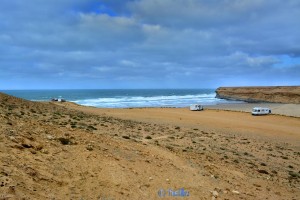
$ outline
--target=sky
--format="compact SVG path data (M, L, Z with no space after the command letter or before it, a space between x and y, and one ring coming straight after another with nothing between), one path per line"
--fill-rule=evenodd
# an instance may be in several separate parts
M283 85L300 85L300 0L149 0L1 0L0 9L0 89L4 90L17 89L88 89L139 88L216 88L220 86L260 86Z

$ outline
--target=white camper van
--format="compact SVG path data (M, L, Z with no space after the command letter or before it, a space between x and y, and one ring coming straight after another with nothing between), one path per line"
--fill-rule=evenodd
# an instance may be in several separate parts
M203 106L199 104L194 104L190 105L190 110L193 111L199 111L203 110Z
M252 115L266 115L271 113L271 109L267 108L258 107L254 107L252 110Z

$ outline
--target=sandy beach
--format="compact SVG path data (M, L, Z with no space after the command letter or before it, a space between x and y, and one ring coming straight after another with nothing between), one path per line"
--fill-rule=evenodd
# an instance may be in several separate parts
M298 144L300 137L299 131L300 119L300 105L294 104L273 104L269 103L257 104L242 103L236 104L224 104L209 106L205 106L205 111L190 111L189 108L136 108L114 109L87 107L74 104L64 104L69 108L76 109L91 114L112 116L118 118L155 124L174 125L186 126L191 128L196 127L208 131L215 131L227 133L235 132L238 134L245 134L250 137L255 136L262 137L269 136L273 139L288 140L293 143ZM252 116L251 111L253 107L268 107L272 109L272 115L264 116Z
M206 106L206 108L211 109L217 109L222 110L235 111L246 112L251 113L253 107L266 107L271 109L272 110L272 114L288 116L300 117L300 104L292 104L272 103L239 103L237 104L220 104L218 105Z
M297 199L300 195L300 118L291 116L297 116L298 105L268 104L276 114L254 117L247 110L254 104L222 105L208 107L203 111L193 112L186 108L150 108L110 109L87 107L69 103L46 103L30 102L0 94L1 105L0 170L0 197L4 199L157 199L236 199Z

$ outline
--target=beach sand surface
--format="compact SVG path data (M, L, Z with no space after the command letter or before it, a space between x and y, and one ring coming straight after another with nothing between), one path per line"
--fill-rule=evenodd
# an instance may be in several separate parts
M300 104L292 104L272 103L235 103L233 104L220 104L216 105L206 106L206 108L211 109L216 109L234 111L238 111L251 113L252 109L252 108L257 107L271 108L272 114L289 116L300 117Z
M236 132L238 134L247 134L248 136L271 137L275 140L286 140L297 144L300 140L300 118L298 117L300 110L300 105L294 104L250 104L246 103L232 104L224 104L209 106L205 106L205 111L190 111L189 108L132 108L118 109L98 108L82 106L71 103L67 107L79 110L85 112L98 115L105 114L115 117L124 119L157 124L178 125L192 128L196 127L208 131L218 131L226 133ZM262 116L252 116L251 113L253 107L267 107L271 108L274 114Z
M172 199L180 198L185 199L297 199L300 195L300 118L279 115L253 116L247 112L221 110L212 108L194 113L187 108L152 108L110 109L86 107L70 103L31 102L0 94L0 198L5 199Z

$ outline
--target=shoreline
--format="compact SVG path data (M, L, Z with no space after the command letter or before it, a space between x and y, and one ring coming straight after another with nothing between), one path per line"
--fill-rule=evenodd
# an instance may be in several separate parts
M236 109L226 110L224 105L220 105L208 108L204 108L204 111L190 111L188 107L182 108L113 108L103 108L89 107L71 103L58 104L68 109L72 109L97 116L101 115L129 121L138 122L161 125L183 126L185 127L194 128L206 131L219 132L226 134L232 134L233 132L241 136L264 138L264 139L277 141L278 139L283 140L289 143L292 143L300 148L300 146L297 144L300 136L296 127L300 127L300 121L298 117L275 114L260 116L252 116L250 112L246 112L242 110L254 105L243 104L238 107L232 107ZM281 105L275 104L272 108L275 106L290 106L285 104ZM299 104L295 106L299 109ZM288 114L292 115L294 113L290 112ZM294 105L290 105L293 109Z
M267 107L271 109L272 113L272 115L278 115L283 116L300 118L300 104L296 104L274 103L249 103L245 102L243 103L222 103L214 105L203 105L204 109L204 111L207 110L219 110L228 111L241 112L250 113L252 112L252 108L257 107ZM54 104L61 105L66 104L71 107L75 106L100 109L130 109L128 110L135 109L188 109L189 111L189 107L137 107L115 108L97 107L78 104L74 102L53 102Z

